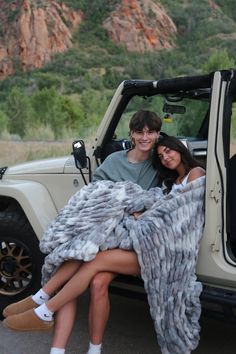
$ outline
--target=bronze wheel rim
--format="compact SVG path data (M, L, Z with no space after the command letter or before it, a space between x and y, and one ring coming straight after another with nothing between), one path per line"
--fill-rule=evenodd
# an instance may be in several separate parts
M29 252L23 244L17 242L11 241L0 241L0 294L9 296L13 296L20 293L28 286L32 279L32 260L30 256Z

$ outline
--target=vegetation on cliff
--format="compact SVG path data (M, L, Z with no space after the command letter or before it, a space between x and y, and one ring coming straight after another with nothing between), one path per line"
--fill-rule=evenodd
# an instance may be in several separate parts
M217 69L227 68L235 66L234 59L236 52L236 23L235 6L233 0L225 2L221 0L203 0L199 2L192 0L181 0L175 1L167 0L153 1L153 3L161 4L176 26L177 32L174 41L174 47L170 50L138 52L128 52L123 43L114 43L103 26L104 21L121 1L115 0L106 1L102 0L63 0L65 5L75 11L81 10L84 14L83 19L78 28L73 34L71 47L66 51L54 55L52 60L40 68L23 71L18 62L14 62L15 73L0 81L0 131L3 135L10 134L18 134L23 138L40 138L57 139L72 136L85 136L93 131L99 123L115 89L122 80L131 78L148 79L156 79L184 75L194 75ZM8 13L9 27L19 14L19 7L16 7L14 13ZM49 1L38 1L38 6L46 6ZM19 6L23 2L19 0L15 2ZM0 37L4 35L0 30ZM56 1L61 5L62 1Z

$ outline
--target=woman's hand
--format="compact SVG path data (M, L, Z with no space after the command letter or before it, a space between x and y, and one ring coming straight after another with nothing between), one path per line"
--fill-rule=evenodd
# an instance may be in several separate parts
M132 214L136 220L144 213L142 212L135 212Z

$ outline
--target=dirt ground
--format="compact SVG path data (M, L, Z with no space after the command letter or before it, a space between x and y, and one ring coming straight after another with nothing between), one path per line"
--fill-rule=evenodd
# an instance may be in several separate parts
M151 318L149 314L149 308L146 302L132 298L127 298L111 294L111 312L103 343L103 354L162 354L157 343L156 336ZM197 354L231 354L235 353L235 335L236 325L229 323L204 317L200 320L201 329L199 347L192 353ZM0 354L49 354L52 338L52 332L15 332L4 328L0 320ZM87 293L79 298L78 305L78 310L74 328L66 350L66 354L83 354L87 351L89 338L87 318L89 298Z
M8 166L16 164L23 162L28 161L44 158L48 158L53 157L67 155L71 153L72 149L72 140L65 141L43 142L38 142L32 141L28 142L16 141L0 141L0 166Z

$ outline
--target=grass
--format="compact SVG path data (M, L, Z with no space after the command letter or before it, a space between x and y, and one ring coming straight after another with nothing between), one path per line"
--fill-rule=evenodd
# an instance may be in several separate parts
M72 140L70 138L69 140L59 141L29 141L25 142L21 141L8 141L0 140L0 167L13 165L29 161L37 160L46 158L57 157L61 156L70 155L72 150ZM231 156L236 154L236 143L231 144L230 153ZM87 152L91 146L92 136L86 144Z
M72 140L66 141L42 142L29 141L27 142L18 141L20 142L10 141L0 141L0 167L5 166L9 166L28 161L37 160L45 158L61 156L70 155L72 148Z

